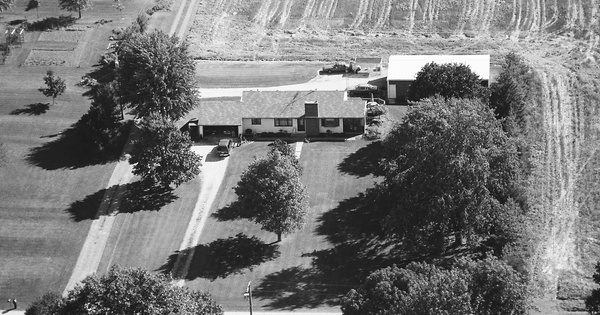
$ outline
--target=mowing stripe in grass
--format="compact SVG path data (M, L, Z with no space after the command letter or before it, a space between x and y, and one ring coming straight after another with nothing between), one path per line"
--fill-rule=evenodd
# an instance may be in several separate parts
M121 196L126 188L126 184L130 181L133 176L132 171L133 166L126 160L122 160L116 166L110 179L95 220L93 221L73 271L67 285L62 293L65 295L78 283L86 277L96 272L99 265L115 218L112 214L118 211Z

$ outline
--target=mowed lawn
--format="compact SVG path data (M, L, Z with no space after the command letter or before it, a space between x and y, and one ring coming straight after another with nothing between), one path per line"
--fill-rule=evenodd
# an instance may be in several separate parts
M114 163L90 164L81 163L75 145L64 140L61 132L72 126L89 107L89 100L81 95L85 90L74 85L83 74L84 69L56 69L57 74L66 79L67 91L56 99L56 105L44 106L52 101L36 90L44 84L42 78L47 68L28 67L16 68L3 67L0 74L0 137L6 148L8 161L0 170L0 267L0 297L18 299L22 308L49 290L61 292L69 279L90 225L90 221L75 221L68 210L74 203L103 188L112 174Z
M345 200L355 197L373 185L377 178L367 172L348 174L341 164L358 151L368 146L369 142L358 140L345 142L313 142L303 144L300 163L303 168L302 181L306 186L309 202L307 223L301 231L285 236L281 243L275 244L276 234L260 230L260 226L246 220L224 220L222 215L217 219L214 213L223 214L227 212L227 207L237 199L233 189L243 172L255 156L264 156L269 149L267 142L249 143L233 150L224 182L220 188L218 197L211 210L213 214L208 220L196 250L186 284L189 288L209 291L217 301L223 305L225 310L240 311L248 309L242 294L250 280L254 289L254 310L292 309L308 309L326 311L339 311L338 298L357 285L340 278L323 276L324 272L316 269L312 263L316 253L332 250L332 246L320 230L322 215L336 208ZM244 233L239 237L234 237L239 233ZM334 258L345 260L342 256Z
M199 87L204 88L228 88L261 87L277 86L304 83L316 77L324 64L319 62L304 62L300 61L290 62L272 62L260 61L248 62L226 61L196 61L196 77Z

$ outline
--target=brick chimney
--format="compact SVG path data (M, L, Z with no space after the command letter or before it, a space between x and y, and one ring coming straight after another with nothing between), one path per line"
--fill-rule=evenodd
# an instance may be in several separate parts
M315 118L319 116L318 106L318 102L316 101L306 101L305 104L305 117L309 118L310 117L315 117Z

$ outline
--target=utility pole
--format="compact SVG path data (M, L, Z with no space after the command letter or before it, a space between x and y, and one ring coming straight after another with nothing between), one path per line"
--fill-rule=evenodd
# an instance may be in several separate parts
M244 297L248 299L249 303L249 305L250 315L252 315L253 314L252 299L251 285L251 281L250 280L247 286L246 292L244 293Z

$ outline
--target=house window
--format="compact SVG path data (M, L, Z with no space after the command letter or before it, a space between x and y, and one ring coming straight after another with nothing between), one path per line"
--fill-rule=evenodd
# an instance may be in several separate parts
M251 120L251 124L254 125L261 125L261 118L252 118Z
M293 126L292 119L290 118L275 118L274 121L274 126L279 127L289 127Z
M335 118L323 118L325 119L321 119L321 126L324 127L338 127L339 125L339 119Z

